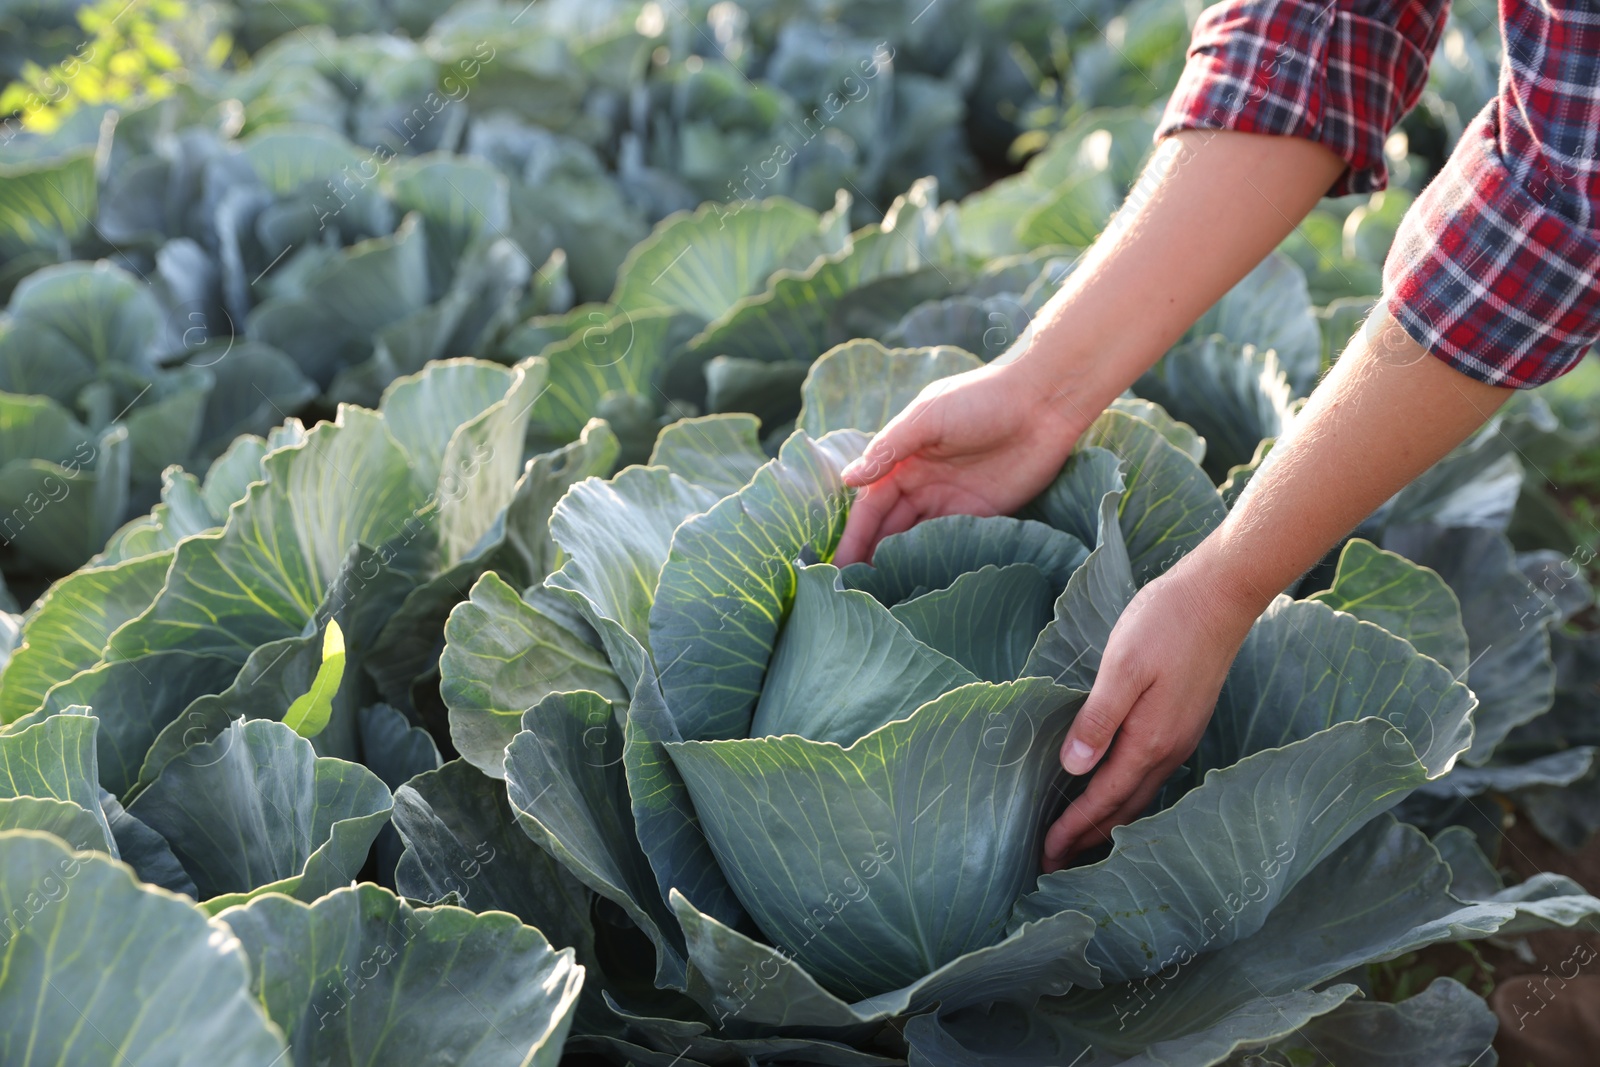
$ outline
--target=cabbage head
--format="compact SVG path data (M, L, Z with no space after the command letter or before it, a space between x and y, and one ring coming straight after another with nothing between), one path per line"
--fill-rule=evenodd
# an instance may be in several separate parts
M1460 830L1432 839L1388 813L1411 792L1447 773L1472 743L1475 695L1424 647L1423 613L1364 619L1361 598L1276 599L1245 641L1199 749L1144 817L1121 829L1096 861L1040 877L1041 832L1082 785L1060 770L1058 748L1092 681L1111 627L1136 590L1193 547L1224 515L1222 499L1197 462L1199 438L1152 403L1121 400L1092 426L1053 484L1018 517L943 517L883 540L869 566L830 563L851 503L838 473L921 384L949 371L928 351L855 343L831 351L810 372L799 427L768 459L751 416L710 416L669 425L648 464L572 485L549 520L564 565L523 594L487 573L450 618L440 673L454 741L466 759L505 782L517 822L634 936L603 979L609 1022L579 1022L572 1045L644 1063L679 1055L698 1062L1210 1064L1269 1048L1287 1055L1374 1035L1410 1063L1467 1063L1490 1043L1495 1023L1478 996L1446 979L1401 1005L1362 1002L1365 966L1440 941L1591 920L1600 902L1549 874L1506 890ZM1428 572L1374 548L1361 564L1423 589ZM618 977L643 958L655 992ZM1324 1053L1315 1062L1372 1062Z

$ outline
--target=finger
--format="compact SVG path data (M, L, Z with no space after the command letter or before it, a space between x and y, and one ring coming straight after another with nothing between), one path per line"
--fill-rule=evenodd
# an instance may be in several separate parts
M1069 863L1079 854L1111 840L1111 831L1140 817L1148 807L1170 775L1172 769L1164 764L1154 769L1147 769L1137 786L1119 808L1103 819L1098 824L1076 837L1069 838L1061 858L1062 864Z
M885 517L901 500L902 494L900 487L893 479L870 486L856 495L847 518L845 528L834 554L833 562L837 567L867 561L879 537L878 533Z
M883 539L908 529L920 520L920 510L911 500L902 493L899 500L884 517L868 543L862 548L862 560L870 562Z
M1108 655L1102 662L1090 693L1074 720L1062 745L1061 756L1062 765L1069 774L1080 775L1088 773L1105 754L1114 736L1147 686L1146 681L1121 668Z
M1096 773L1085 790L1069 804L1068 808L1047 832L1044 844L1044 853L1047 869L1055 869L1061 865L1071 844L1086 833L1105 827L1109 830L1108 819L1121 808L1139 786L1145 769L1133 752L1125 747L1122 751L1114 750L1108 760Z
M878 531L878 543L888 537L908 530L918 522L921 516L920 508L909 497L903 496L900 501L885 517Z
M911 457L937 440L939 436L934 427L935 419L927 417L928 404L915 402L875 435L861 456L844 468L840 475L847 486L864 487L877 481L890 472L897 463Z

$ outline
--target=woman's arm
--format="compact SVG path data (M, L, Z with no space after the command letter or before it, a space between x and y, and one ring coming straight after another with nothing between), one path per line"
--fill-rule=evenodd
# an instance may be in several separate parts
M1282 436L1219 528L1165 574L1141 589L1113 629L1092 692L1070 729L1061 757L1069 773L1084 774L1110 751L1088 787L1046 836L1045 869L1058 869L1077 852L1107 839L1110 828L1138 817L1167 777L1191 753L1212 713L1225 675L1251 625L1273 598L1313 565L1360 521L1478 428L1510 395L1510 390L1477 382L1433 357L1380 310L1369 322Z
M1184 131L1161 142L1125 203L1053 299L1043 307L1033 323L1031 342L1002 358L1030 362L1036 375L1053 386L1053 395L1082 409L1090 421L1164 353L1197 319L1274 249L1320 200L1345 165L1328 149L1303 139L1214 131Z
M841 564L869 558L879 539L939 514L1008 514L1042 491L1089 423L1163 354L1188 326L1247 273L1297 225L1343 169L1344 162L1325 147L1297 138L1198 130L1178 133L1163 142L1121 211L1012 351L987 367L935 383L881 432L844 478L861 488L836 556Z

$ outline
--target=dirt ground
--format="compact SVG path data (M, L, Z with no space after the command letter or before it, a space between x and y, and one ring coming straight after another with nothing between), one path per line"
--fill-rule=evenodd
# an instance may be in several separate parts
M1452 976L1487 997L1502 1022L1495 1044L1502 1067L1600 1067L1600 933L1554 930L1509 939L1480 942L1468 950L1456 945L1439 945L1399 962L1404 968L1391 976L1414 993L1437 975ZM1576 854L1566 852L1540 836L1528 822L1511 815L1498 865L1513 883L1541 870L1571 876L1590 892L1600 896L1600 834Z

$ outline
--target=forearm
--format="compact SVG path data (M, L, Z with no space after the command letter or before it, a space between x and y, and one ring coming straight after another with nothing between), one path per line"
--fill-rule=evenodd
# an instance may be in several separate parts
M1267 255L1308 213L1345 166L1329 149L1304 139L1218 131L1184 131L1164 140L1122 209L1034 321L1030 336L1005 358L1016 362L1031 386L1086 424L1156 361L1198 317Z
M1380 310L1348 349L1274 447L1220 527L1183 561L1184 571L1205 575L1205 582L1244 615L1253 618L1369 514L1482 425L1511 396L1511 390L1484 384L1456 371L1429 354Z

